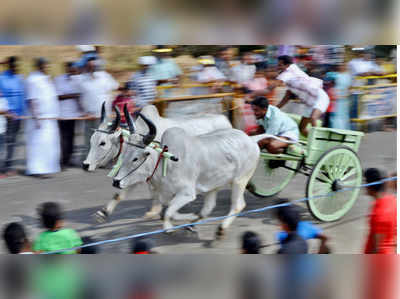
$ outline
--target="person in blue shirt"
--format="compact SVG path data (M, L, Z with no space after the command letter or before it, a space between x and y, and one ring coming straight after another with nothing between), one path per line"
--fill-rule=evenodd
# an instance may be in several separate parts
M19 118L25 114L25 90L24 79L22 75L18 74L17 64L19 59L15 56L10 56L6 62L8 69L0 74L0 94L7 100L9 116L7 120L7 128L5 141L7 148L7 152L5 162L3 166L3 170L8 177L17 174L12 168L12 161L16 143L16 139L21 127L22 120Z
M250 102L259 126L255 131L250 133L250 135L256 135L266 133L280 138L281 140L267 137L257 142L261 149L267 149L267 151L273 154L278 154L283 153L285 148L287 148L290 144L298 141L299 137L299 128L295 121L278 108L269 104L268 100L264 97L258 97L251 102ZM285 142L286 139L290 142Z
M330 253L330 250L327 245L328 237L324 235L322 229L316 226L311 223L300 219L297 225L296 233L304 240L317 239L321 241L319 251L320 254ZM281 245L288 237L288 233L285 231L281 231L276 234L276 238ZM284 199L279 202L280 205L289 204L289 200Z

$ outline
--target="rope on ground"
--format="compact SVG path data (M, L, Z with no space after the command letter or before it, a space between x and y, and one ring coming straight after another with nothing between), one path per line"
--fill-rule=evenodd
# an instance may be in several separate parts
M164 233L168 231L191 227L217 221L223 220L227 218L234 217L239 217L250 214L256 213L263 212L277 208L291 205L295 203L303 202L311 199L324 198L322 197L332 196L336 192L341 192L351 190L357 188L362 188L380 184L389 181L397 180L397 176L378 181L358 186L340 189L339 191L331 192L326 193L328 194L315 196L308 198L306 197L286 203L279 204L246 211L230 215L223 216L210 218L202 220L197 222L184 224L175 226L169 229L161 229L149 232L141 233L118 238L100 241L86 244L72 248L40 253L45 255L52 254L58 254L67 251L72 251L88 247L101 245L119 242L137 238L139 238L157 234Z

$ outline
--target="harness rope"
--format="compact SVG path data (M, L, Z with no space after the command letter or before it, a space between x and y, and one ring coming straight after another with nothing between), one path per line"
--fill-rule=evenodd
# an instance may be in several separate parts
M146 183L147 183L151 180L155 173L155 172L157 169L159 165L162 158L163 158L163 154L166 152L168 152L168 146L165 145L159 155L158 159L156 163L156 165L151 175L147 178L146 179Z

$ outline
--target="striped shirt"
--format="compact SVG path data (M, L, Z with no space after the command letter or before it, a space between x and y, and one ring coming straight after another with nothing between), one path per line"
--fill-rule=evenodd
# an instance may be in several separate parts
M154 100L157 94L156 87L156 82L150 74L139 71L133 74L129 83L131 90L135 91L136 95L136 106L142 107L148 104Z

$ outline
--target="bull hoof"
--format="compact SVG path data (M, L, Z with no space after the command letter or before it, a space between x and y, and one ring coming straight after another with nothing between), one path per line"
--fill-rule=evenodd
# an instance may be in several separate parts
M224 239L225 235L226 237L225 230L221 227L223 226L218 226L218 228L216 232L216 236L215 238L216 240L220 240Z
M196 232L195 226L191 225L189 226L184 227L185 230L191 233L196 234L197 234L197 230Z
M152 212L147 212L143 217L144 219L149 220L159 220L161 218L160 215L160 214Z
M106 222L108 218L108 215L106 211L104 210L101 210L97 211L94 215L95 219L97 223L101 224Z

